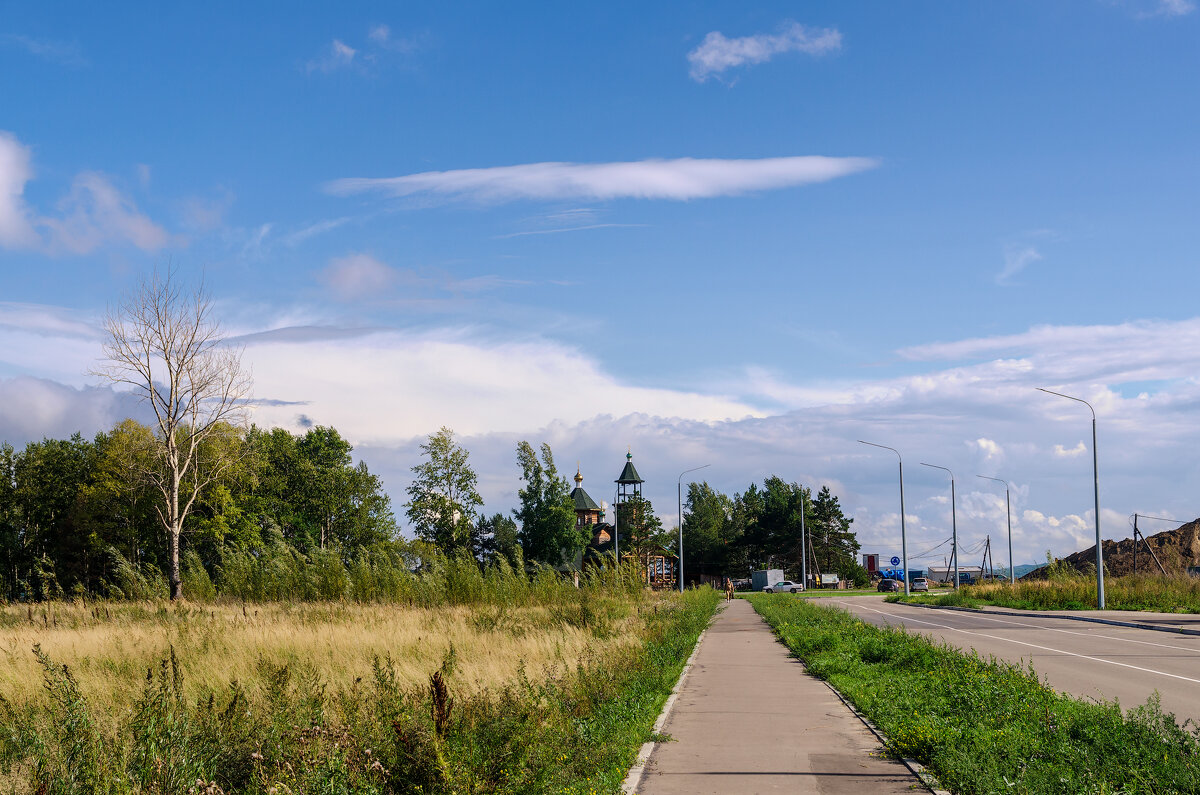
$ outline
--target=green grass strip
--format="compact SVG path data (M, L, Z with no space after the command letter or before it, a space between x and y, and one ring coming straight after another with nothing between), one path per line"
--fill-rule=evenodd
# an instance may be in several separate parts
M1072 575L1058 575L1046 580L1019 581L1015 583L985 583L962 587L956 591L940 594L916 595L906 598L901 594L891 595L887 601L913 602L949 606L976 607L986 605L1025 610L1092 610L1096 608L1096 581L1094 576ZM1112 610L1176 613L1200 613L1200 578L1182 575L1169 577L1139 574L1120 577L1109 577L1105 579L1106 608Z
M806 664L809 672L830 682L887 735L891 752L923 763L944 786L958 793L1062 793L1066 795L1085 793L1200 793L1200 743L1192 732L1178 726L1173 715L1163 713L1156 698L1124 715L1118 704L1085 702L1054 692L1029 669L959 651L898 629L873 627L843 611L785 597L756 594L749 600L787 646Z

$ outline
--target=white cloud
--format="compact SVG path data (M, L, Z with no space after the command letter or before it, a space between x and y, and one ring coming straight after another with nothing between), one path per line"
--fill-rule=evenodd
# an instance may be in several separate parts
M745 37L729 38L716 31L708 33L702 44L688 54L691 77L698 82L702 82L731 68L746 64L755 64L764 62L779 54L794 51L816 56L838 50L841 46L841 33L834 28L810 29L790 20L777 34L759 34Z
M524 431L556 420L574 424L599 415L625 416L639 412L662 417L680 416L712 421L754 414L753 407L721 396L623 384L578 350L543 340L487 341L466 331L417 334L381 330L353 337L274 341L270 335L248 341L244 358L254 369L257 395L306 403L302 412L317 423L337 425L353 438L376 443L411 439L447 423L464 435ZM257 410L256 421L295 427L298 412L295 407L264 407Z
M310 74L314 72L328 73L349 66L353 63L358 50L335 38L327 48L323 55L316 59L307 62L305 69Z
M373 41L382 44L388 42L391 33L389 25L383 24L379 24L372 27L369 32L368 38Z
M22 248L36 245L38 238L31 221L24 200L24 187L32 177L32 157L29 148L21 144L12 133L0 130L0 246L8 248Z
M58 202L56 216L38 216L26 203L24 197L25 184L32 178L31 153L13 134L0 130L0 247L18 249L41 249L51 253L65 252L86 254L106 243L131 244L145 251L159 250L170 242L169 234L140 212L133 201L118 190L104 175L94 172L82 172L74 179L70 193Z
M1076 457L1086 452L1087 448L1082 440L1071 448L1066 448L1060 444L1054 445L1054 454L1059 457Z
M818 183L877 167L877 159L857 157L798 156L757 159L680 159L587 164L560 162L547 162L509 166L420 173L390 178L343 178L326 184L327 191L338 196L372 192L394 197L421 195L447 200L461 199L495 203L518 200L613 199L628 198L682 200L725 196Z
M997 284L1008 284L1010 279L1022 271L1029 265L1043 259L1043 255L1035 248L1031 246L1016 248L1010 248L1005 253L1004 266L995 278Z
M985 438L979 438L974 441L974 446L983 453L986 459L991 459L999 457L1003 455L1002 447L993 440Z
M132 200L120 192L104 175L94 172L83 172L75 178L70 193L58 203L60 216L39 218L40 224L49 230L50 250L82 254L88 253L107 243L128 243L146 251L156 251L166 246L171 241L166 231L140 212Z

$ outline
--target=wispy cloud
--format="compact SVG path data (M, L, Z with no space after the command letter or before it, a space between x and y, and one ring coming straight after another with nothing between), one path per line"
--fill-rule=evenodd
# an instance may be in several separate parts
M1011 279L1032 263L1042 260L1043 256L1038 249L1032 246L1012 247L1005 251L1003 268L995 277L996 284L1003 285L1009 284Z
M1148 17L1179 17L1188 15L1192 13L1196 10L1196 3L1192 0L1157 0L1156 4L1152 10L1143 13L1139 16Z
M305 66L305 70L310 74L315 72L328 73L352 65L358 51L354 48L335 38L318 58L308 61Z
M729 38L717 31L709 32L703 42L687 55L692 79L702 83L711 76L719 75L729 69L746 64L758 64L769 60L779 54L796 51L815 56L823 55L841 49L842 34L835 28L811 29L792 21L787 21L778 33Z
M369 27L365 41L355 42L360 46L355 46L340 38L334 38L317 57L306 62L303 69L307 74L319 73L326 74L345 69L350 69L360 74L370 74L387 62L389 56L411 56L429 44L430 36L424 33L401 36L396 35L387 24L376 24Z
M431 269L421 272L411 269L393 267L366 253L354 253L341 257L333 258L327 267L318 272L317 279L343 301L390 300L397 291L404 291L408 300L432 293L441 293L459 296L476 294L508 286L522 285L528 282L491 275L486 275L460 279L442 271Z
M543 235L608 228L643 228L649 226L648 224L630 223L600 223L579 226L525 231L496 235L492 239L506 239L524 236Z
M33 176L31 151L11 133L0 131L0 247L15 249L40 249L50 253L86 254L107 243L129 244L146 251L155 251L167 246L171 238L164 229L142 214L132 199L125 195L104 175L97 172L82 172L74 178L70 192L57 203L57 214L44 216L33 211L24 200L24 189Z
M397 280L396 271L368 254L358 253L335 258L319 273L319 280L328 287L342 300L355 300L378 295L382 292L390 290Z
M45 39L39 39L17 34L1 34L0 43L17 47L41 59L67 66L86 66L88 62L77 44Z
M510 166L420 173L390 178L344 178L327 183L326 191L341 196L371 192L397 197L422 195L445 200L471 200L481 202L504 202L524 199L545 200L586 199L598 200L628 198L682 200L734 195L822 182L877 167L878 159L858 157L797 156L759 159L680 159L586 164L563 162L547 162Z

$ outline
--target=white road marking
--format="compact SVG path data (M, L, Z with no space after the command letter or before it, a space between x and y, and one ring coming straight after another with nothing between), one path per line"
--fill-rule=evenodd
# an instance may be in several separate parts
M1055 653L1159 675L1184 681L1200 684L1200 680L1157 670L1068 651L1010 639L936 623L913 618L903 618L902 620L941 628L969 635L973 635L1042 650ZM890 613L861 605L857 607L889 617L900 619L896 614Z
M1110 636L1093 633L1075 631L1008 620L982 614L975 614L975 617L985 620L1038 629L1085 637L1111 640L1151 646L1167 649L1183 651L1195 654L1200 654L1200 649L1188 647L1180 647L1171 645L1114 636Z

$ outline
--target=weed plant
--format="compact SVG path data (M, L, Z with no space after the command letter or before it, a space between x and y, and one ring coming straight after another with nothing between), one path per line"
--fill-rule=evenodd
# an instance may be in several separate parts
M616 792L641 743L649 738L653 721L719 599L711 588L653 597L627 587L622 572L600 571L585 579L581 588L541 575L524 586L503 576L488 586L488 575L458 583L450 572L438 587L465 599L489 599L473 608L446 606L438 611L466 612L477 631L501 644L509 633L528 634L541 629L526 623L531 609L545 622L584 632L596 641L577 661L534 672L518 662L502 683L482 688L463 680L463 670L471 661L453 644L438 658L424 658L424 679L415 682L402 671L411 663L381 653L363 665L355 679L336 685L308 659L262 660L251 675L214 688L189 686L186 662L172 648L143 675L138 695L122 708L102 710L79 686L72 668L36 649L45 687L42 696L21 701L0 698L0 782L8 792L66 793L203 793L217 795L228 793L579 793ZM514 606L493 596L501 585L530 601ZM620 630L636 641L605 645L600 639Z
M1040 794L1124 793L1128 795L1200 792L1200 745L1195 734L1162 711L1156 699L1125 714L1117 703L1084 702L1057 693L1040 681L1033 670L960 652L898 629L870 626L848 613L799 600L754 596L750 601L790 649L804 661L810 673L827 680L882 729L894 754L922 762L949 790L963 794L988 793Z

